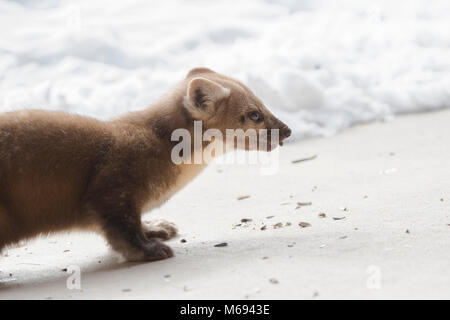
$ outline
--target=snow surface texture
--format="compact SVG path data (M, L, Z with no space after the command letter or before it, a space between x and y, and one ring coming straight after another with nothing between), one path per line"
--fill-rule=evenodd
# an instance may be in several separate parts
M251 0L247 1L170 0L158 1L71 1L43 0L0 1L0 111L28 108L40 108L62 110L106 119L126 111L144 108L184 77L191 67L206 66L244 81L283 120L292 127L296 138L332 134L357 123L390 119L395 114L438 109L450 106L450 0L390 1Z

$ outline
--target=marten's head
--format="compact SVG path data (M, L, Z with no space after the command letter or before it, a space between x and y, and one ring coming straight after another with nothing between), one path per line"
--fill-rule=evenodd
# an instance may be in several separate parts
M256 148L260 150L270 151L278 146L278 144L282 145L283 140L290 136L291 131L287 125L282 122L270 112L258 98L243 84L236 80L220 74L206 68L195 68L189 72L186 79L187 83L187 91L184 100L184 106L194 120L201 120L204 129L216 129L220 130L225 138L227 129L241 129L245 132L256 132L257 146L248 142L251 135L245 135L245 149L250 150ZM278 129L278 140L274 133L273 129ZM267 135L260 129L267 129ZM235 143L236 146L240 145Z

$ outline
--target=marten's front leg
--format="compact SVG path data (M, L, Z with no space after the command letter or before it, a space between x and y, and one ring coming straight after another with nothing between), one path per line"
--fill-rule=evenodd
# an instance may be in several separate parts
M139 211L135 209L132 204L120 201L121 205L108 208L110 206L102 206L101 213L102 228L107 239L113 249L121 253L129 261L152 261L165 259L173 256L173 252L171 248L161 242L157 239L147 237L144 229L141 223L141 219Z

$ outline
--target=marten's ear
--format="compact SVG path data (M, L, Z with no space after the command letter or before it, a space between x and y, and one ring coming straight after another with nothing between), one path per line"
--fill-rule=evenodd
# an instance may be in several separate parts
M214 71L208 68L204 67L198 67L190 70L186 77L187 78L189 78L195 76L200 76L201 74L214 73L215 73Z
M189 82L186 95L184 101L185 106L194 118L201 120L205 120L211 118L216 113L217 109L223 100L229 97L230 93L230 90L213 81L200 77L196 77Z

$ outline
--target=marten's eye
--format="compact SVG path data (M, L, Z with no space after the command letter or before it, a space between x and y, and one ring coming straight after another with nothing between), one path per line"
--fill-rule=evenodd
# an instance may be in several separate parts
M251 120L257 123L257 122L261 122L263 120L263 116L257 111L253 111L249 113L248 116Z

